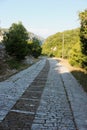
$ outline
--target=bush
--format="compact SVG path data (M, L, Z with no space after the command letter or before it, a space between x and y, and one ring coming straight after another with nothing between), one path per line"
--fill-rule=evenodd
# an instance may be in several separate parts
M10 59L8 60L7 61L7 62L10 68L13 69L19 69L21 65L21 63L15 59Z
M37 58L41 55L42 49L40 45L40 41L36 38L31 39L33 40L28 44L28 46L31 50L31 53L30 54L36 58Z
M70 52L70 54L69 61L72 66L75 66L82 67L82 62L83 56L81 52L80 42L79 44L79 42L75 44Z
M69 61L72 66L75 66L87 69L87 55L86 57L83 53L82 55L80 43L76 43L73 47L71 51L70 52L70 56Z

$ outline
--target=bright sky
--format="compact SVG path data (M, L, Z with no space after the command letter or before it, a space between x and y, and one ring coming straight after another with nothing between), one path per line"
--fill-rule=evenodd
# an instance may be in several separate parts
M48 36L62 31L76 28L80 26L80 22L78 16L79 12L84 11L82 10L87 9L87 0L0 0L0 27L4 28L8 28L13 24L11 23L16 23L19 21L21 21L27 30L39 35L45 38L48 37Z

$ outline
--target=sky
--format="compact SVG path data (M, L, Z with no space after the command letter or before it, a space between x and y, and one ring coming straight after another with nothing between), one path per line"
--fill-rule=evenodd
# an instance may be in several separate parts
M46 38L49 36L58 32L61 32L67 30L74 29L78 27L80 27L80 21L78 16L79 14L79 12L84 11L86 8L87 10L87 0L0 0L0 27L3 28L9 28L12 24L13 23L18 23L20 20L24 26L27 30L36 34L44 38Z

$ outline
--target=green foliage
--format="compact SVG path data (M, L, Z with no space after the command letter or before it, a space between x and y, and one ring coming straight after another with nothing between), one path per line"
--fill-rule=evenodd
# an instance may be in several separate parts
M8 60L7 61L7 62L10 68L13 69L19 69L21 65L21 63L15 59L10 59Z
M60 32L53 35L47 38L42 47L43 48L42 53L48 55L48 56L51 55L58 57L62 57L62 54L64 58L69 58L70 54L70 51L75 44L75 43L79 42L79 29L80 28L66 31L60 33ZM63 47L63 39L64 41L64 50ZM64 34L64 38L63 36Z
M3 42L4 42L6 49L6 50L8 53L10 55L18 59L19 60L25 59L24 58L27 54L28 53L27 42L28 38L28 34L25 28L22 24L22 23L19 22L18 24L14 23L12 25L9 30L9 32L5 34Z
M75 29L62 32L57 33L47 38L42 46L42 54L44 54L50 56L61 57L69 59L69 61L72 65L82 67L86 69L87 69L87 10L84 11L79 13L79 17L81 22L81 28L79 29L80 28ZM64 42L64 46L63 44Z
M61 36L63 35L60 33L53 35L47 38L43 45L42 46L42 54L49 55L47 56L54 55L55 57L56 54L60 56L62 55L60 54L62 53L58 52L59 48L61 48L61 45L60 45L62 41Z
M82 66L86 68L87 70L87 10L83 10L85 11L79 13L79 17L81 22L80 33L81 49L83 55L83 59Z
M80 42L80 36L79 38L80 33L80 29L78 28L76 29L70 30L55 34L47 38L42 47L43 50L42 51L43 54L50 56L60 57L64 56L62 57L69 59L70 64L74 65L72 66L77 66L82 67L86 69L87 67L87 57L84 53L83 55L82 52ZM64 48L63 45L63 39L64 41Z
M87 10L84 11L79 13L79 17L81 22L80 35L80 39L81 43L82 53L85 55L87 55Z
M40 41L36 38L33 38L32 41L29 42L28 47L31 51L30 54L36 58L38 58L39 55L40 57L42 49L40 45Z
M70 52L69 62L70 62L72 66L77 66L78 68L78 66L81 67L82 67L83 56L81 52L80 42L79 44L79 42L75 44L72 48Z

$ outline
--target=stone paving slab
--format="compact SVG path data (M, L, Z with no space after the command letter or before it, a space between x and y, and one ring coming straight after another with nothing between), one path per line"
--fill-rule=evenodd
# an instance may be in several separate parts
M2 123L1 127L0 125L0 130L24 130L23 128L25 128L25 130L26 130L28 127L28 130L30 130L30 128L32 121L34 118L35 117L31 114L32 115L23 113L15 112L9 112L5 119L4 118L4 123Z
M61 75L65 88L66 89L69 100L70 104L71 102L71 106L73 113L74 117L78 130L87 130L87 93L85 92L84 91L82 87L72 75L68 70L68 69L63 66L62 67L59 63L58 66L59 69L58 69L61 74Z
M27 69L20 72L12 76L6 80L2 82L0 82L0 123L3 120L6 115L10 110L16 102L21 96L24 92L29 86L33 81L35 78L40 72L43 68L45 64L46 60L47 59L42 59L44 60L41 60Z
M48 76L47 83L46 81L46 86L43 92L41 99L40 104L38 108L36 113L35 118L32 125L31 130L76 130L75 124L73 118L72 112L70 106L65 90L63 82L62 82L60 73L58 72L58 68L57 66L58 62L54 60L50 59L49 58L50 64L50 70Z
M1 120L0 126L0 130L30 130L31 128L32 122L34 118L35 114L39 104L42 92L45 86L45 84L46 82L49 69L49 63L50 62L46 61L44 66L43 68L31 84L24 92L19 99L11 109L2 121ZM37 85L35 88L35 84L37 81ZM42 89L41 90L37 89L38 87ZM41 82L41 81L43 81L42 85ZM44 76L44 80L43 78Z
M46 61L47 60L43 60L39 62L28 70L26 70L23 72L18 73L18 75L12 77L5 81L0 83L0 119L1 121L0 126L0 130L87 130L87 95L84 91L81 86L72 75L68 70L68 69L63 66L55 60L53 59L48 59L50 63L50 67L49 64L45 65ZM32 73L32 75L29 74Z

